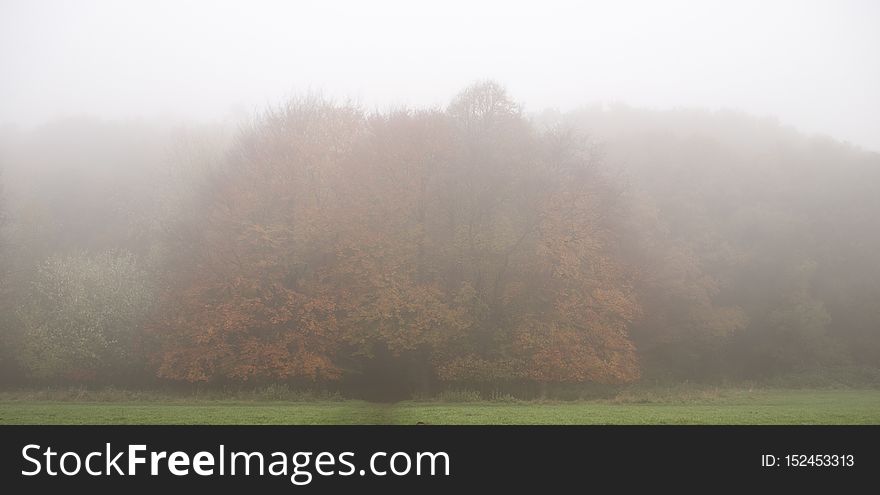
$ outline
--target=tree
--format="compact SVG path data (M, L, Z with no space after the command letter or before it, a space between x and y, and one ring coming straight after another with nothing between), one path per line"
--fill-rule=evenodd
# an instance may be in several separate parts
M160 376L191 381L318 378L333 379L341 374L332 357L338 345L337 299L323 284L325 267L333 261L332 230L337 197L332 185L337 182L340 163L362 125L360 114L352 107L338 107L310 97L266 113L254 127L241 135L225 167L214 172L201 190L193 213L171 226L168 241L177 257L170 258L165 271L160 316L149 327L161 350L156 357Z
M601 204L607 185L572 142L534 132L498 84L489 83L465 89L445 111L402 111L365 116L353 108L308 98L267 114L240 139L226 168L215 174L200 211L192 221L178 227L183 240L162 308L163 319L153 329L162 343L160 375L193 381L228 379L335 379L382 359L391 360L415 381L480 379L467 363L489 363L497 378L548 381L629 381L638 376L638 365L626 329L639 311L624 268L613 252L612 215Z
M472 290L475 325L463 345L446 354L448 361L440 366L441 377L455 380L522 379L546 382L625 382L639 377L636 354L628 335L628 326L640 313L628 271L614 252L618 240L612 229L617 214L614 188L599 171L581 136L566 132L536 133L519 114L516 106L500 97L498 87L492 83L465 89L450 106L451 118L460 123L456 167L459 180L452 184L454 201L449 204L461 225L454 228L463 234L455 244L456 258L469 261L463 274Z
M20 358L25 367L35 376L75 379L93 379L101 374L105 378L121 372L137 371L142 361L137 339L139 329L150 310L153 296L148 277L143 268L133 255L123 252L108 252L100 255L54 256L41 265L29 289L24 303L18 308L17 315L24 332L24 340Z
M622 226L627 233L627 260L639 273L637 289L646 315L631 329L648 375L672 375L681 379L757 378L808 368L818 370L855 363L874 367L880 354L876 329L876 301L880 295L876 255L880 250L880 236L870 221L880 209L880 163L878 155L843 143L801 135L779 123L728 112L685 110L658 112L619 107L578 110L559 119L602 138L609 161L617 164L631 183L633 222Z

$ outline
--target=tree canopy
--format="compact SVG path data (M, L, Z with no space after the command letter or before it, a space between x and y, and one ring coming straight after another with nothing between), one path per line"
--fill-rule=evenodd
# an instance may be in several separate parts
M527 114L497 82L468 86L445 107L372 112L316 96L299 97L259 114L234 134L206 126L181 129L83 120L60 122L24 134L0 136L0 153L5 163L0 235L0 343L0 363L7 378L80 381L138 376L193 383L307 382L376 385L399 379L411 388L453 383L488 384L627 383L642 379L756 379L800 371L880 364L880 232L874 223L880 210L880 156L829 139L805 136L773 122L727 112L674 111L658 112L621 107Z

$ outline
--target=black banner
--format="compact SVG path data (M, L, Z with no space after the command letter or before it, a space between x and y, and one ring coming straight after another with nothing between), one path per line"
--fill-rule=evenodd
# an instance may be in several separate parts
M626 490L636 487L692 488L710 491L750 486L758 490L771 484L794 487L859 488L872 484L880 467L880 427L870 426L1 426L2 452L0 463L3 485L44 492L75 489L100 492L152 489L264 489L336 494L348 489L366 489L373 493L409 493L460 490L470 493L481 487L514 493L563 487L584 494L599 486Z

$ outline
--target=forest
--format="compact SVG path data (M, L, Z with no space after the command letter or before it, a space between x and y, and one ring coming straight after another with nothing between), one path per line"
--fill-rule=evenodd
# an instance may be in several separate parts
M449 386L531 391L557 386L600 386L647 382L738 383L809 374L880 382L880 155L828 137L807 135L774 120L729 111L640 109L622 105L586 106L573 111L527 110L497 82L485 81L465 88L445 106L367 111L356 104L306 93L229 125L77 117L57 120L29 130L0 128L0 380L6 386L50 384L223 387L283 384L345 390L354 395L431 393Z

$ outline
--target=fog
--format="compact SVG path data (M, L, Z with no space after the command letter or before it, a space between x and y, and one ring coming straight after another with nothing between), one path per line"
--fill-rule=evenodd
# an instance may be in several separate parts
M291 387L372 399L393 400L465 391L460 397L579 397L603 387L699 383L745 386L877 386L880 380L880 118L879 8L872 2L640 2L508 4L275 2L3 2L0 22L0 385L16 386L231 387Z
M0 9L0 121L28 127L63 116L90 115L113 119L142 117L187 120L234 119L306 90L320 90L327 95L355 99L370 108L386 108L402 105L443 105L464 85L483 79L501 80L527 109L554 107L565 111L584 104L618 102L657 109L688 107L737 110L760 116L771 116L808 133L821 133L880 152L880 61L880 5L872 1L728 1L486 2L452 1L423 4L417 2L261 1L2 1Z

